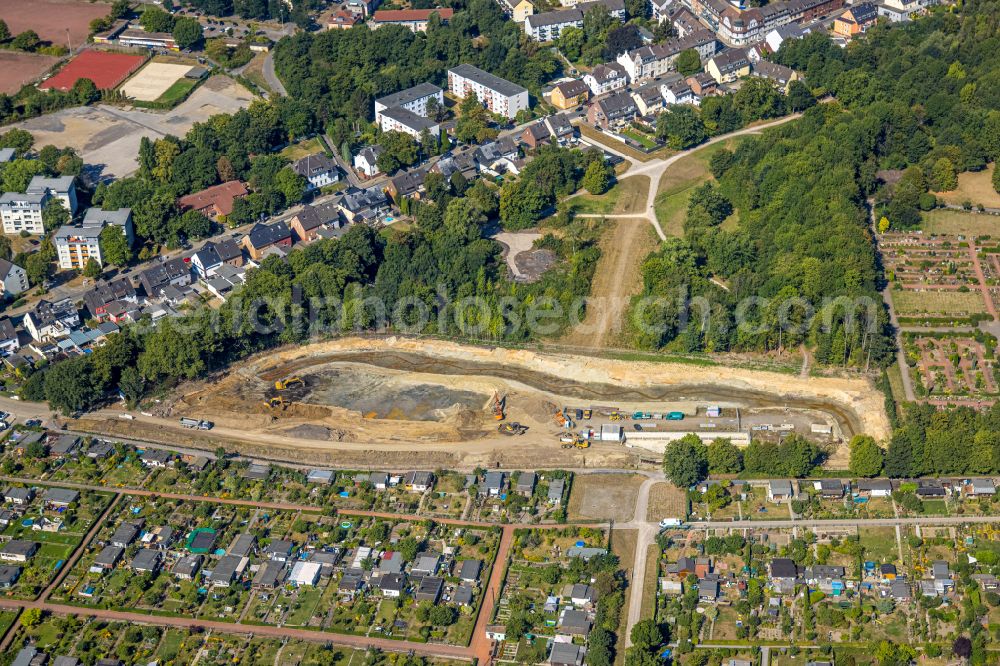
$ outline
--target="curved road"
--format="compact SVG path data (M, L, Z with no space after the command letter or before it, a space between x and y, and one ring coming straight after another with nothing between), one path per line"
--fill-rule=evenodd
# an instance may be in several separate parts
M263 62L262 73L265 80L268 85L275 94L283 96L287 96L287 92L281 81L277 76L274 69L273 54L273 50L267 52Z

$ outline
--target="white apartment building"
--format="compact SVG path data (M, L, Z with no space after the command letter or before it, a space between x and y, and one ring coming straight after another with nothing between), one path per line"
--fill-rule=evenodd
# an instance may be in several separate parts
M626 13L623 0L594 0L590 2L580 2L571 8L536 14L527 17L524 22L525 33L534 40L542 42L552 41L558 38L562 31L570 27L583 28L584 22L584 14L593 6L604 5L612 16L624 22L626 17Z
M423 117L428 117L427 104L433 97L442 108L444 104L443 89L433 84L425 82L404 90L379 98L375 99L375 119L378 124L382 123L381 117L385 110L393 108L401 108Z
M60 268L66 270L82 270L92 257L101 265L105 265L100 240L101 230L110 225L115 225L121 228L129 245L133 243L133 229L131 209L125 208L113 211L105 211L98 208L88 208L81 225L65 225L56 232L54 239Z
M590 89L594 97L625 88L628 83L628 77L625 68L615 62L596 65L590 72L583 76L583 81Z
M24 232L35 235L40 235L44 233L44 228L42 214L45 205L51 197L47 192L28 194L9 192L0 196L0 220L5 234L17 234Z
M449 90L458 97L463 99L471 94L475 95L482 104L493 113L508 118L513 118L521 111L529 108L529 97L527 89L468 64L463 64L448 70Z
M713 33L707 30L701 30L680 39L672 39L660 44L641 47L619 55L617 61L625 70L631 82L637 82L658 77L674 70L674 62L679 54L688 49L695 49L703 61L716 53L718 43Z
M3 295L16 296L28 290L29 284L25 270L21 267L5 259L0 259L0 282L2 282Z
M71 214L76 214L78 206L74 176L47 177L39 176L34 176L29 183L27 193L34 194L48 193L49 196L59 199Z
M440 135L440 124L402 107L391 107L383 110L380 115L379 125L382 131L397 131L406 133L419 140L423 131L427 130L431 135L436 137Z

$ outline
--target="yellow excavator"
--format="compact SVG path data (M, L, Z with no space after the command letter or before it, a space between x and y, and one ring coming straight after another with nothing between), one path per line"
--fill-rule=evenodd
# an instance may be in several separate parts
M506 435L522 435L527 431L527 427L517 422L502 423L498 427L498 433Z
M561 448L566 449L576 448L579 449L586 449L590 447L590 441L578 436L570 441L562 440Z
M275 383L275 389L279 391L285 390L293 386L304 386L305 384L304 380L297 376L293 376L283 379L277 380Z
M291 403L283 397L272 397L264 401L265 406L271 409L286 409Z

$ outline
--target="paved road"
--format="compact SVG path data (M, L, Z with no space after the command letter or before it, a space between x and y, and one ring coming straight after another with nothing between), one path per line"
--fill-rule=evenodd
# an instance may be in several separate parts
M273 54L273 49L265 55L262 71L265 81L274 93L283 96L287 96L287 92L281 81L277 76L274 69Z
M472 655L484 666L491 663L494 642L486 637L486 626L490 623L496 605L500 597L511 547L516 526L504 526L490 578L484 591L484 596L479 615L474 629L470 648Z
M628 523L616 525L616 528L627 529L637 529L637 540L632 569L631 592L629 596L629 604L626 628L624 638L626 648L631 646L631 631L635 624L641 620L642 603L645 590L645 578L649 546L653 545L659 531L658 523L647 521L648 513L649 496L653 486L664 481L661 474L659 478L653 477L647 478L640 486L632 521Z

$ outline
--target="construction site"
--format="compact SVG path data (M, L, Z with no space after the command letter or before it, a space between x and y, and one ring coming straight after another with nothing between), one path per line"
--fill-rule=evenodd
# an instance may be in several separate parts
M206 448L220 443L276 458L347 463L376 453L383 464L397 457L412 465L414 451L426 465L582 466L631 465L658 460L668 442L692 431L707 439L726 437L743 446L753 437L778 438L794 431L828 445L832 465L846 462L846 440L860 431L882 438L889 433L880 395L865 378L809 378L725 367L611 360L602 358L461 345L448 342L402 338L370 339L355 338L292 348L252 359L227 374L182 386L174 395L131 421L89 419L91 428L137 437L169 436L174 443ZM174 431L181 416L214 422L211 433L186 433L181 441Z

